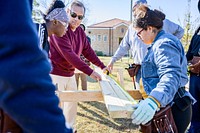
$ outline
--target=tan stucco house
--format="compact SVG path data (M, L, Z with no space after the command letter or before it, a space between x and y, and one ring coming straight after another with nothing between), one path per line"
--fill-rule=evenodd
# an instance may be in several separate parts
M129 25L130 25L130 21L123 20L115 18L110 20L109 20L95 24L88 26L87 25L86 33L91 39L91 43L92 47L94 50L103 52L104 55L111 56L114 54L118 47L125 34L127 30Z

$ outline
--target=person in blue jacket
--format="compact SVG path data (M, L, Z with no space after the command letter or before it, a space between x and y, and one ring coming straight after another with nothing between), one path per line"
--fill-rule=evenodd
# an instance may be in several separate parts
M31 18L32 0L21 0L20 2L15 0L9 0L7 1L0 1L0 5L2 5L0 9L0 15L1 19L0 28L0 84L0 107L22 128L23 132L28 133L72 133L72 129L67 128L66 125L62 110L58 106L59 102L58 98L55 94L55 88L49 75L50 69L50 65L47 58L38 46L38 40L36 28Z
M163 21L165 18L165 14L157 10L150 10L147 6L143 4L138 6L134 12L133 28L135 29L137 35L145 44L149 45L147 53L144 58L141 65L142 79L145 91L148 97L140 102L135 110L132 115L132 122L135 124L140 124L144 125L152 119L160 107L165 107L169 104L171 106L173 117L179 133L185 133L186 130L191 120L192 112L192 103L195 103L195 100L190 93L185 90L185 86L188 82L187 69L187 60L185 55L183 46L178 38L172 35L167 33L163 30L162 31Z

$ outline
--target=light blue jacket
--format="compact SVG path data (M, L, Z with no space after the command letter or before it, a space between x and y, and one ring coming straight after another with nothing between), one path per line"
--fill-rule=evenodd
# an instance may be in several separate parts
M187 70L187 62L183 47L179 39L172 35L165 33L162 29L158 34L153 42L148 49L147 55L145 57L142 63L142 77L144 88L147 94L155 98L160 102L161 106L165 106L171 102L172 102L173 98L177 92L178 88L185 86L188 81Z

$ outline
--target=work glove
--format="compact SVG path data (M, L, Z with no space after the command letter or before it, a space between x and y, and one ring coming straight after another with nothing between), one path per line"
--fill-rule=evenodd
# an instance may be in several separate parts
M155 114L155 113L158 109L158 106L154 100L150 98L146 98L146 99L141 101L140 103L133 107L136 108L137 108L133 113L131 116L132 120L132 123L137 125L142 124L144 125L145 124L151 120Z

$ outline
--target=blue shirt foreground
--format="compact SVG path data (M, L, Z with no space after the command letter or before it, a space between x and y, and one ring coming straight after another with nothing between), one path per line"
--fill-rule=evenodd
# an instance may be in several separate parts
M18 123L25 133L71 133L73 130L65 128L65 120L61 110L58 106L59 101L55 93L55 87L52 83L49 75L50 69L50 65L47 58L38 46L38 41L36 28L32 21L31 16L31 10L32 0L23 0L19 1L15 0L9 0L7 1L0 1L1 8L0 9L0 16L1 20L0 27L0 107L14 120Z

